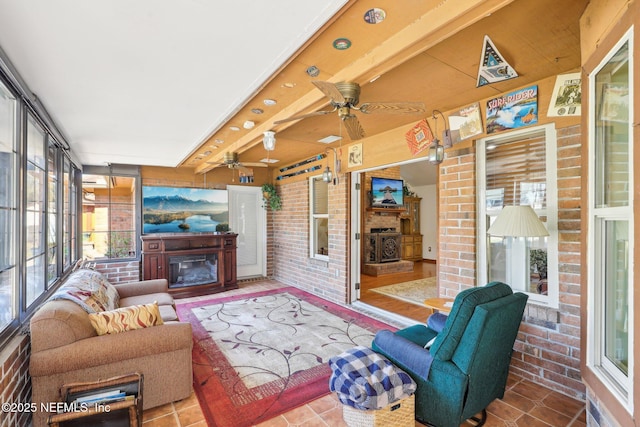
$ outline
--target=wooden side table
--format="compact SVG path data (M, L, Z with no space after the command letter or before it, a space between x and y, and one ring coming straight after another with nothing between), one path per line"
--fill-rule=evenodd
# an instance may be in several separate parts
M63 385L60 393L64 396L64 400L68 405L69 409L75 408L71 404L79 398L98 395L107 391L118 390L125 394L126 398L115 400L95 400L75 406L76 410L55 414L49 416L48 423L50 427L69 427L95 425L114 427L140 427L142 423L142 400L143 378L142 374L135 373L100 381Z
M425 306L433 310L447 313L450 312L453 305L454 299L452 298L429 298L424 301Z

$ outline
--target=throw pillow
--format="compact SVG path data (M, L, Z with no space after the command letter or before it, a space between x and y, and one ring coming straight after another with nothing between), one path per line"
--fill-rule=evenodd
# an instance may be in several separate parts
M138 305L89 314L90 321L98 335L112 334L164 324L163 323L157 302L149 304Z

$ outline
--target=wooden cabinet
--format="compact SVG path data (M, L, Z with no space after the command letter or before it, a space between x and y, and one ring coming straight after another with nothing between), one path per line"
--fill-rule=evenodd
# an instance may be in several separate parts
M169 282L169 292L174 293L186 294L219 292L225 290L237 288L236 245L237 234L186 233L184 234L154 234L142 236L142 276L143 280L163 278Z
M402 236L402 259L415 261L422 260L422 236L420 230L420 204L422 199L418 197L405 197L404 203L405 211L400 217L401 230Z

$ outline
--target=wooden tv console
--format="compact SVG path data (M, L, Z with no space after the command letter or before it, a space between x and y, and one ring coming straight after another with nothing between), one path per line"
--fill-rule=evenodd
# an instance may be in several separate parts
M229 233L218 234L210 233L184 233L176 234L169 233L165 234L150 234L141 236L142 244L142 276L143 280L162 278L168 279L169 285L169 291L174 294L214 293L237 288L236 247L237 234Z

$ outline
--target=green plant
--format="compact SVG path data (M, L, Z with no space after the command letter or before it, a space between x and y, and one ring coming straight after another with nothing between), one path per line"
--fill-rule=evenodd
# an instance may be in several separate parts
M532 272L536 270L536 268L541 280L547 278L547 251L542 249L531 249L530 252L530 267Z
M218 223L215 228L216 232L225 232L229 231L229 224L227 223Z
M270 183L266 183L262 185L263 198L264 206L268 206L272 210L276 211L282 209L282 203L280 197L276 191L276 187Z

